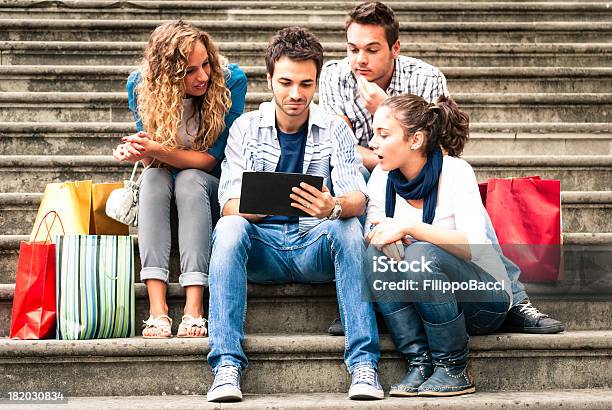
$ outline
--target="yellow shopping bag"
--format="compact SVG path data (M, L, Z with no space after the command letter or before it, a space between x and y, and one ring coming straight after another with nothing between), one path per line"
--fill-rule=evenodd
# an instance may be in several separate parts
M116 183L94 183L92 186L92 216L90 219L90 234L103 235L111 235L124 236L129 234L129 227L107 216L105 211L107 199L112 191L120 188L124 188L123 182L118 182Z
M106 200L112 190L123 187L123 183L93 184L91 180L75 181L47 184L34 224L35 228L49 211L54 211L59 215L64 225L65 234L128 235L128 226L107 217L104 211ZM47 229L51 238L63 234L58 226L49 226L43 225L43 229ZM30 241L34 240L34 228L30 236Z

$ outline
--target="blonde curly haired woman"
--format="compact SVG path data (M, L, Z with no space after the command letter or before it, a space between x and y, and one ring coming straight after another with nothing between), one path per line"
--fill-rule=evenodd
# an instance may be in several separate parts
M123 138L123 143L113 150L113 156L120 161L135 162L139 160L152 165L145 173L142 181L139 202L139 245L142 268L140 275L147 287L150 306L150 317L144 324L143 336L147 338L162 338L171 337L172 320L169 316L166 300L172 232L177 229L181 273L179 281L186 294L184 313L177 332L178 337L206 337L206 321L203 317L203 289L208 283L208 270L212 229L219 215L217 196L218 181L229 129L235 119L243 113L247 85L246 76L236 64L228 64L218 52L207 33L182 20L159 25L151 34L141 67L130 74L127 83L129 106L134 115L139 133Z

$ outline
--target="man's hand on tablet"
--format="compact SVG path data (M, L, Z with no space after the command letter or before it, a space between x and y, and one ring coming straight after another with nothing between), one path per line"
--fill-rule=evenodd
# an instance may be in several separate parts
M326 218L330 216L335 206L335 201L328 188L324 185L322 191L304 182L301 182L299 187L293 187L292 189L293 193L289 195L294 202L290 203L292 207L299 209L311 216L321 219Z

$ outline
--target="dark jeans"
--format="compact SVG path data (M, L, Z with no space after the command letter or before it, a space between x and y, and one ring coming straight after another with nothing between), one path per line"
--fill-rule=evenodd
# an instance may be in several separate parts
M427 280L433 280L439 284L451 282L463 282L474 280L480 283L497 283L496 279L472 262L463 260L435 245L425 242L415 242L405 247L404 261L411 262L432 261L427 265L430 271L420 272L410 271L394 274L393 278L411 280L421 284L418 290L395 291L375 289L373 284L377 280L387 280L390 275L374 272L373 258L385 255L373 246L367 248L364 270L367 285L376 304L383 316L390 315L405 309L415 309L422 321L432 324L440 325L453 321L463 310L468 334L477 335L492 333L502 324L509 308L509 295L503 290L479 290L478 297L465 291L458 291L456 294L433 289L425 290L423 284Z

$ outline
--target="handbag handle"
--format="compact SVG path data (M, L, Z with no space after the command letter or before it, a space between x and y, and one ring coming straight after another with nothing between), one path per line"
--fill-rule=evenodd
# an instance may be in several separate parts
M139 185L142 178L144 174L144 172L152 166L154 161L153 161L148 165L146 167L142 161L137 161L134 166L130 178L130 182L134 183L134 178L139 165L140 164L142 164L144 168L141 174L138 178L136 182L135 181L136 185Z
M51 238L50 237L50 231L54 224L56 219L58 220L62 229L62 232L65 236L65 230L63 224L59 215L56 211L52 210L48 212L44 215L44 216L39 223L33 242L36 242L39 232L43 222L45 222L45 225L47 229L47 235L44 242L45 243L49 242ZM54 217L52 221L50 226L46 223L46 219L50 214L54 214Z

